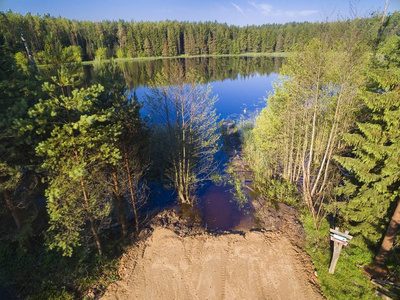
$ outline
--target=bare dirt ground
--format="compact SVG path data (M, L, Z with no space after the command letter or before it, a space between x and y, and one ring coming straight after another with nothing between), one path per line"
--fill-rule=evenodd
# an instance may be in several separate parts
M316 280L313 267L308 256L297 246L293 245L285 234L277 231L268 230L241 232L220 232L208 233L198 229L183 229L179 223L173 221L174 217L170 214L170 219L165 222L175 225L166 228L157 224L153 224L152 232L148 231L147 237L135 247L129 250L121 260L119 272L121 279L110 286L102 298L106 300L111 299L323 299Z

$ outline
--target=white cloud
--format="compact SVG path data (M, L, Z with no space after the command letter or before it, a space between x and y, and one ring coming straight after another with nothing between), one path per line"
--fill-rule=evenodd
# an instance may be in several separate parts
M286 10L276 9L271 5L267 3L263 3L249 2L249 4L255 8L262 14L266 16L272 16L277 17L281 16L292 17L303 16L307 16L318 13L318 11L316 10L308 10L296 11Z
M272 6L272 5L265 3L258 4L254 2L251 2L249 3L263 14L267 16L271 15L273 7Z
M231 1L231 5L233 5L236 9L236 10L245 16L245 14L242 8L236 4L232 2Z
M300 11L298 14L302 16L308 16L313 14L317 14L319 12L316 10L302 10L304 11Z
M273 12L272 9L273 8L272 5L266 4L259 4L258 6L261 11L261 13L265 15L269 15Z

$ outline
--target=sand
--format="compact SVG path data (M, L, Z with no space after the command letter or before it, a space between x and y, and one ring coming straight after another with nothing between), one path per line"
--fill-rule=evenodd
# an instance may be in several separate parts
M102 299L220 299L324 299L317 287L312 265L307 260L307 255L299 248L293 245L286 236L278 232L258 231L251 231L244 233L217 233L212 234L204 232L200 234L181 236L169 228L156 227L146 240L142 242L127 252L120 262L120 280L109 286Z

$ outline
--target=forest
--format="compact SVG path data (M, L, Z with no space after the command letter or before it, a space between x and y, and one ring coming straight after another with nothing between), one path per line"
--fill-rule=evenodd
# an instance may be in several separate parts
M295 23L240 27L213 22L195 23L171 21L156 22L110 21L93 22L27 14L23 16L8 11L0 14L0 287L8 288L6 293L29 299L83 299L93 288L100 295L110 283L118 279L116 266L121 255L139 239L141 230L152 216L152 207L146 200L159 184L172 191L178 204L189 208L195 204L197 192L203 183L219 177L216 156L221 148L221 134L214 105L217 100L207 83L219 78L212 71L178 64L165 65L162 72L143 78L136 78L137 68L127 69L117 62L121 58L186 56L284 52L289 53L280 72L282 76L258 117L240 124L244 158L255 175L251 190L268 208L282 202L299 209L307 236L306 250L313 259L324 294L331 299L355 298L374 299L374 291L363 272L389 277L399 264L400 187L400 13L374 15L367 18L317 23ZM348 228L354 237L350 246L344 249L334 277L328 274L330 255L329 227ZM130 88L140 82L150 82L151 93L145 99L154 119L143 118L140 112L142 105ZM234 68L224 64L216 67L235 77L234 69L257 68L238 61ZM234 179L238 203L252 200L240 192L248 188ZM93 72L90 82L84 79L82 61L93 61ZM400 294L391 286L391 293ZM109 64L102 60L114 58ZM342 282L350 282L344 289Z
M42 16L28 14L24 16L9 11L0 13L0 26L5 45L12 48L14 52L25 52L20 36L21 32L29 43L32 56L41 64L47 64L45 53L51 51L57 41L62 47L80 47L76 49L84 61L100 58L161 57L170 57L182 55L216 55L239 54L252 52L256 53L263 52L267 53L292 51L299 45L305 44L313 38L321 38L328 33L333 36L348 29L356 23L360 30L361 39L370 41L374 39L378 30L380 17L376 14L371 17L359 19L317 23L304 23L271 24L241 27L213 22L189 22L165 21L161 22L109 21L96 22L71 20L64 18L47 15ZM399 13L395 12L386 21L383 35L398 32Z

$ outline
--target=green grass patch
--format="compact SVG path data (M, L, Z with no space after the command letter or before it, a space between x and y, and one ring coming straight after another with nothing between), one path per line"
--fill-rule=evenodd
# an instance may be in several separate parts
M307 239L305 248L306 252L310 255L314 263L318 275L318 279L321 284L321 288L325 296L329 299L377 299L373 288L368 278L362 272L361 266L371 262L373 258L373 254L364 248L357 247L352 240L348 246L342 249L334 274L329 274L329 268L333 251L331 244L329 232L330 227L328 221L324 221L319 231L315 231L311 215L305 210L302 214L302 221L306 231ZM357 236L355 241L357 245Z

